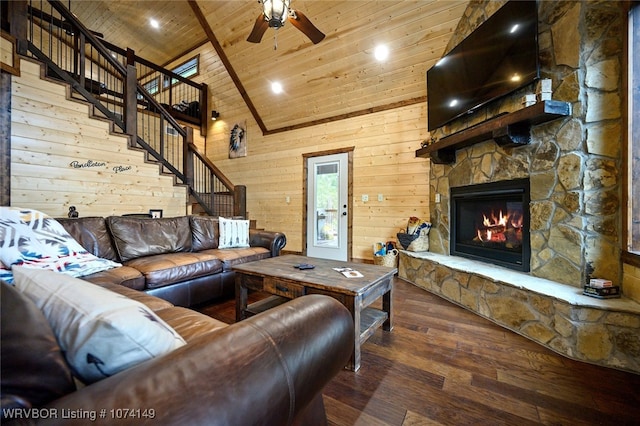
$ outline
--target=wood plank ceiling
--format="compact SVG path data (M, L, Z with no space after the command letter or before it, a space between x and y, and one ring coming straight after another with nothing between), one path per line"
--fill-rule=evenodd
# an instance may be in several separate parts
M425 73L442 55L469 0L375 1L356 0L344 1L322 1L292 0L291 7L304 13L327 37L316 45L289 23L278 30L268 29L259 45L245 41L262 7L255 0L214 1L208 0L141 1L69 0L71 9L88 28L104 34L106 40L116 45L134 49L137 55L162 65L209 41L205 30L196 15L201 13L228 60L255 109L254 114L265 130L283 129L365 113L426 101ZM386 44L391 52L388 59L381 63L374 58L374 49L379 44ZM274 96L269 84L278 80L284 87L284 93ZM151 17L160 23L160 29L154 29L148 24ZM211 89L215 98L215 82L207 82ZM273 49L277 39L277 50Z

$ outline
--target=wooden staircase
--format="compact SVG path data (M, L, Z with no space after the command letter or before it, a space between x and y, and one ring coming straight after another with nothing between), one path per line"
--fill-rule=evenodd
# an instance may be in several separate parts
M92 105L94 115L98 118L111 120L114 131L130 136L130 149L144 151L148 162L158 163L161 174L171 174L175 184L188 186L190 208L197 214L246 217L246 187L239 185L233 185L224 175L193 143L193 127L183 127L161 103L158 94L152 95L143 86L139 68L144 68L143 74L148 76L151 71L164 73L172 84L196 84L184 78L135 56L134 52L106 45L81 23L75 17L60 0L51 0L39 3L44 10L36 10L21 0L4 3L9 7L11 34L15 39L18 53L38 60L45 64L48 76L67 83L71 88L72 96L84 99ZM199 98L203 103L203 122L206 130L206 99L209 95L200 93Z

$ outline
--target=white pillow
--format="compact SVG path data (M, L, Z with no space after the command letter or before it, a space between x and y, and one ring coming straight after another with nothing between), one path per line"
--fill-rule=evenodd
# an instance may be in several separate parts
M185 344L184 339L145 305L121 295L85 281L52 271L13 266L14 286L33 301L44 314L51 326L70 366L79 379L86 383L91 383L124 370L144 361L163 355Z
M249 241L249 220L236 220L219 217L219 248L243 248L250 247Z

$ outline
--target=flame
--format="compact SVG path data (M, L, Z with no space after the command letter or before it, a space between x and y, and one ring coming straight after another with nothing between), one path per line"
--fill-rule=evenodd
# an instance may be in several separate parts
M492 211L490 215L483 214L483 219L482 224L485 229L477 229L476 231L478 240L482 242L506 242L507 240L506 231L511 228L518 232L520 232L523 225L523 220L522 215L515 212L508 212L505 214L501 209L497 214Z
M519 229L523 227L523 221L522 217L519 218L511 222L511 226L514 228Z
M503 210L500 210L499 215L497 218L494 214L491 214L491 219L490 219L485 215L483 213L483 225L488 227L491 226L507 226L509 215L504 215L502 211Z

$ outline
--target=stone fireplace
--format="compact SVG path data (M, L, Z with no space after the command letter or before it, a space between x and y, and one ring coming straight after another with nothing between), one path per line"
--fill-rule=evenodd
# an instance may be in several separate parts
M621 282L620 245L621 238L622 150L622 90L619 69L622 63L622 32L625 15L617 3L540 1L539 6L539 49L542 78L552 79L553 99L572 104L572 115L531 127L530 144L504 148L491 139L455 151L455 161L450 164L431 164L430 177L431 251L450 255L451 222L450 189L465 186L523 179L530 180L530 274L580 288L591 277L607 278L617 282ZM522 109L522 95L535 91L535 87L528 87L502 100L437 130L431 138L438 139L484 122L493 117ZM481 1L471 3L450 44L448 50L505 2Z
M457 149L450 164L430 163L430 253L400 252L399 276L568 357L605 366L640 372L640 305L629 299L599 300L582 295L582 286L592 278L606 278L622 284L621 240L623 174L622 170L623 120L623 86L621 80L625 15L618 2L579 1L573 2L539 1L539 45L542 77L552 79L553 99L572 104L572 115L531 127L530 143L520 146L505 147L490 139ZM456 225L458 188L499 185L514 181L529 182L528 223L529 251L523 268L496 268L491 260L478 260L476 253L460 253L457 246L461 231ZM475 126L501 114L519 111L523 94L536 90L530 87L433 132L431 138L435 140ZM504 3L485 0L470 3L447 50L453 47ZM491 241L485 231L503 228L491 219L477 239ZM462 217L468 217L474 206L468 206ZM499 206L490 209L499 220ZM486 242L476 241L474 249ZM511 237L502 234L500 241Z

